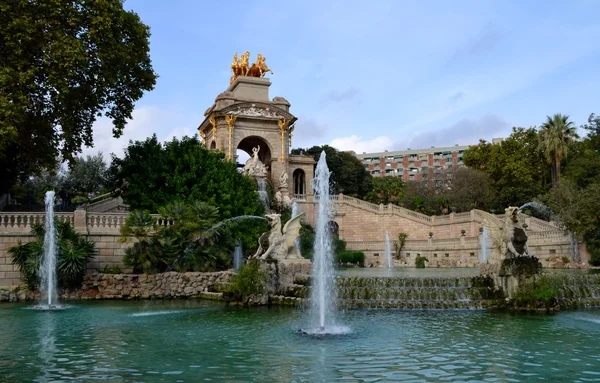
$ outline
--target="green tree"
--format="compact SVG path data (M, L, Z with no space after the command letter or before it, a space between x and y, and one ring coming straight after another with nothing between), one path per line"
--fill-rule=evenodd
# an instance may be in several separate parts
M450 205L455 212L466 212L475 209L488 210L492 204L494 196L494 191L492 187L492 183L489 175L473 169L467 168L461 168L454 171L451 179L448 183L446 194Z
M360 160L350 153L341 151L327 145L321 146L314 146L308 149L296 149L292 150L292 154L306 154L312 156L317 162L323 150L326 152L326 160L328 167L331 172L330 182L331 186L331 193L336 194L340 193L359 198L364 198L367 194L373 190L373 183L371 174L365 168Z
M121 189L124 200L134 209L143 209L157 213L159 208L175 201L197 202L202 201L218 208L221 219L245 215L263 215L264 208L259 199L254 180L239 173L234 162L224 160L224 153L204 149L196 135L192 138L185 136L179 140L175 138L161 146L155 135L143 141L131 142L125 150L123 158L113 157L111 168L115 185Z
M561 162L568 154L569 143L573 141L577 137L575 125L572 121L569 121L569 116L556 113L553 117L547 116L546 120L542 125L539 132L540 142L540 147L544 154L548 163L551 164L552 185L556 186L560 180Z
M508 205L519 206L546 192L549 188L547 169L543 153L540 148L538 133L534 127L530 128L514 127L511 135L497 145L481 140L479 144L471 147L467 150L463 158L466 166L489 175L495 195L494 199L491 203L491 209L502 213Z
M400 177L393 177L390 176L386 177L373 177L373 191L369 192L365 197L365 200L377 204L389 204L387 203L399 204L403 193L404 183Z
M70 165L69 171L66 175L62 186L65 190L70 192L75 195L81 195L90 198L98 194L104 189L107 184L108 171L101 152L96 155L84 157L78 157L74 159Z
M93 146L92 126L98 117L104 114L113 121L113 136L119 137L131 115L135 102L142 97L144 91L153 89L156 79L149 55L149 29L134 12L123 10L123 0L86 1L48 0L44 1L12 0L0 2L0 180L0 192L7 190L19 177L24 178L44 168L54 168L59 152L64 160L72 160L84 145Z

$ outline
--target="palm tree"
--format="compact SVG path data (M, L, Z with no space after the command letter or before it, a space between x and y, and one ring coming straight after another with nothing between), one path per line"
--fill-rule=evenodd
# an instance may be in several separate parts
M560 177L560 172L561 160L567 156L569 144L578 137L574 123L569 120L569 115L563 115L559 113L551 117L547 115L547 119L542 125L539 132L540 140L540 148L544 153L547 161L551 166L551 172L553 187L558 184Z

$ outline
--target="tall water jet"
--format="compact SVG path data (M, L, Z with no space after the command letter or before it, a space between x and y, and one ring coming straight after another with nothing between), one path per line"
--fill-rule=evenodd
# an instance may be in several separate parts
M234 251L233 262L234 270L237 272L243 263L243 257L242 246L240 241L238 241L237 246L236 246Z
M489 259L489 236L487 227L484 226L480 237L480 263L486 263Z
M293 218L297 216L300 213L299 208L297 201L294 200L292 204L291 218ZM299 253L301 253L300 240L299 236L295 241L295 245L298 250Z
M268 211L270 204L269 196L268 194L266 186L266 181L264 178L260 177L256 177L256 179L258 187L258 193L261 201Z
M329 183L330 172L327 166L325 150L323 151L317 164L312 185L314 192L318 199L313 261L313 267L311 301L312 310L315 315L317 329L309 332L320 334L339 332L339 328L335 327L336 315L336 288L333 273L334 269L333 264L332 240L328 225L331 205Z
M387 268L391 268L393 267L392 256L390 241L389 234L387 230L386 229L385 246L385 255L387 264Z
M56 267L57 237L54 222L54 211L55 191L48 191L45 196L45 209L46 207L45 224L44 249L43 258L39 271L40 279L40 291L41 299L45 298L45 302L48 308L53 308L57 306L56 275Z

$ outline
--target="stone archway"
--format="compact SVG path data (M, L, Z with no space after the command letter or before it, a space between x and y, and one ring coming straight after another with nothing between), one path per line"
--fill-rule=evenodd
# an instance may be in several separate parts
M217 149L216 148L216 140L213 140L210 145L210 149L213 150Z
M331 234L335 235L339 235L339 225L337 222L333 221L329 221L327 225L327 227Z
M264 165L269 166L271 161L271 149L269 144L262 137L256 136L249 136L242 139L237 146L237 149L241 150L252 156L253 152L253 148L260 146L259 154L258 155L259 159Z
M293 173L293 187L294 197L297 199L304 200L306 197L306 178L304 170L300 169L296 169Z

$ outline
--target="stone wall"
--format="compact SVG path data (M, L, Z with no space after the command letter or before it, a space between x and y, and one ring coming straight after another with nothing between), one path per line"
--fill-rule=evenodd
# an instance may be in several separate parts
M188 272L184 273L170 272L155 274L105 274L99 273L85 276L81 289L63 298L72 299L137 299L160 298L174 298L204 296L211 293L221 285L227 282L234 271L222 271L220 272Z

